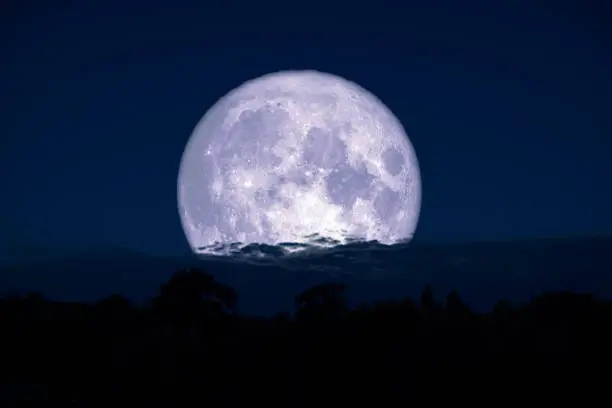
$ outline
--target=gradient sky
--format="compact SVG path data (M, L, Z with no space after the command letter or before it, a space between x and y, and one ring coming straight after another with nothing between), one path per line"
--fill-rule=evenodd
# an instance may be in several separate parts
M281 69L315 69L338 74L365 87L381 98L403 123L416 149L423 179L423 207L416 238L423 241L461 241L612 232L612 39L609 1L458 1L388 2L385 8L321 9L310 3L285 3L285 8L258 9L260 2L211 6L207 2L179 1L5 1L0 3L0 94L3 116L0 125L1 239L60 247L119 246L150 252L173 253L187 249L177 210L176 183L180 158L191 131L206 110L223 95L246 80Z

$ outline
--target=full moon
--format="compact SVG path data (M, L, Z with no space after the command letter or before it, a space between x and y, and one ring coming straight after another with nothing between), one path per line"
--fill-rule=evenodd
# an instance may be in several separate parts
M419 167L414 150L401 123L383 103L368 91L356 84L335 75L313 71L285 71L266 75L246 82L219 100L196 125L183 154L178 177L178 204L182 225L189 244L195 253L219 244L251 244L308 243L322 239L342 244L354 240L377 241L385 245L411 240L417 225L421 203L421 184Z

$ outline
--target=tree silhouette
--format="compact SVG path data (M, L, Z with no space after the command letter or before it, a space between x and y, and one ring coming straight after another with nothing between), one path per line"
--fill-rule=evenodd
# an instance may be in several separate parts
M227 311L235 311L237 296L232 288L216 281L214 277L198 269L187 269L175 273L167 283L162 286L158 299L163 302L186 305L195 304L202 302L212 302L217 303Z
M446 297L445 308L446 312L450 318L455 319L464 319L470 316L470 310L468 306L464 303L459 294L456 290L452 290Z
M295 297L295 304L297 309L296 316L301 319L311 319L327 320L340 318L346 313L347 309L346 299L344 294L345 286L341 284L332 282L316 285L306 290L299 295Z
M435 298L433 289L431 285L426 285L423 290L421 294L420 303L420 309L425 315L429 317L433 317L439 314L442 310L442 306Z
M214 277L205 273L198 269L187 269L175 273L168 282L161 287L159 295L153 299L153 307L160 312L162 316L169 317L173 322L191 323L205 319L216 318L225 314L235 312L237 300L237 295L233 288L216 281Z

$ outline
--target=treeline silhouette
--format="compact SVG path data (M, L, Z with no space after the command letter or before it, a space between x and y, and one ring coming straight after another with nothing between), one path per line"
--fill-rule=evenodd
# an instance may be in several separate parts
M476 395L503 391L508 398L528 389L564 392L560 384L608 375L607 361L612 338L612 303L598 300L588 295L563 292L542 295L521 306L502 301L489 313L474 313L454 291L438 301L431 287L425 287L419 300L384 301L349 309L342 284L326 283L309 289L295 297L295 312L270 318L241 316L236 311L238 297L235 291L200 270L185 270L175 273L146 307L137 307L120 295L112 295L94 304L46 300L40 293L8 297L0 301L2 380L0 384L0 405L60 402L66 406L106 406L119 403L148 404L230 406L257 403L287 406L331 403L388 405L418 403L416 395L427 394L430 402L462 392ZM506 398L497 393L492 402Z

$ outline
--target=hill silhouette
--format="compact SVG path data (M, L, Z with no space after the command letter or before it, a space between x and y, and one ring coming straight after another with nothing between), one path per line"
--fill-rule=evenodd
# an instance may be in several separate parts
M490 310L499 298L522 302L539 293L562 290L578 290L603 298L612 298L612 236L598 236L448 244L425 244L415 243L386 246L371 242L354 243L327 250L284 256L279 248L253 245L227 257L203 256L162 257L118 249L81 251L71 254L66 251L52 259L23 259L4 266L0 263L0 289L21 292L42 291L51 299L94 301L112 292L119 293L139 305L147 302L174 271L193 267L208 271L220 281L233 287L241 294L238 310L250 314L272 316L280 311L290 313L293 308L293 295L319 283L331 280L341 282L347 286L347 298L350 305L384 299L400 299L406 296L417 297L424 286L429 283L442 292L458 289L473 309L481 311Z

